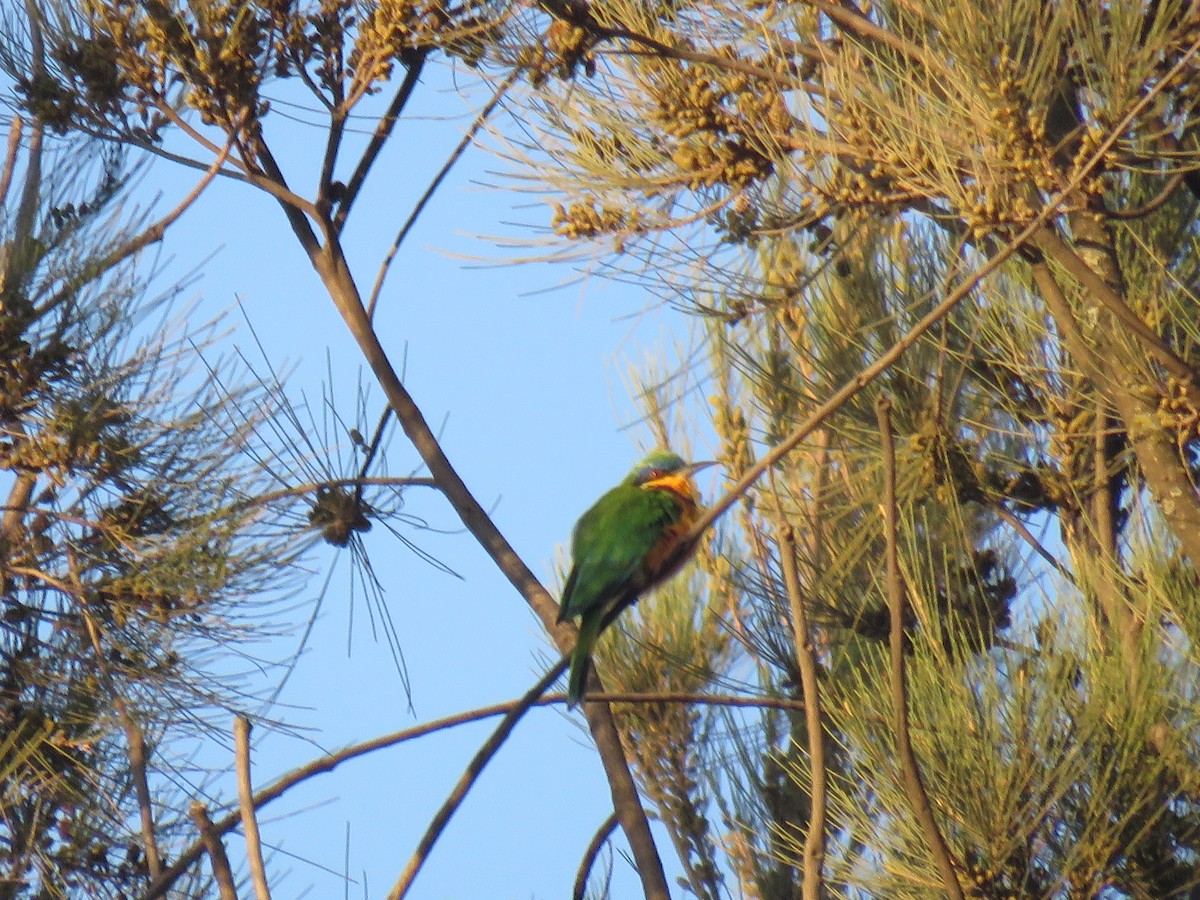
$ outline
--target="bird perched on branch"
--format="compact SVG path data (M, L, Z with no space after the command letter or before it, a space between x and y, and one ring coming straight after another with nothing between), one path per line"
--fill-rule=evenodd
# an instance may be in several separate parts
M592 651L601 632L643 593L674 575L688 556L675 560L670 559L701 514L698 498L691 474L714 463L710 461L689 464L672 452L656 451L643 460L621 483L603 495L580 519L574 529L572 543L573 565L563 590L559 621L580 616L579 633L571 659L567 696L571 707L582 698Z

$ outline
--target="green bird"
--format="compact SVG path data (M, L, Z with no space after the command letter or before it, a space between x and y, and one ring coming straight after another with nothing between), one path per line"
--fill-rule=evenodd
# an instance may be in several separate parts
M567 695L569 707L581 700L592 652L600 633L642 594L673 575L684 561L665 569L664 564L700 516L699 498L691 477L693 473L714 463L710 461L689 464L672 452L656 451L643 460L621 483L603 495L577 522L572 537L573 565L563 590L559 621L580 616L578 639L571 656Z

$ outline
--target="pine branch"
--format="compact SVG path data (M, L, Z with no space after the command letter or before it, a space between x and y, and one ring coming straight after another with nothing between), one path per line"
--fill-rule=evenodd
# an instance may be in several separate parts
M882 395L876 403L883 453L884 484L883 509L887 562L887 580L890 614L889 642L891 665L891 689L897 750L901 765L902 780L911 805L920 823L932 856L938 868L946 895L953 900L964 900L964 894L956 873L956 868L935 817L921 776L920 767L911 743L905 673L905 630L906 608L905 588L899 565L897 542L897 506L894 439L890 417L891 401Z

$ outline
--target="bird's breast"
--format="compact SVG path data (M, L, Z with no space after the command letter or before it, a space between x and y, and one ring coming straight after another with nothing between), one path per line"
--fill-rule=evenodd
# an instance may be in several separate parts
M700 510L692 498L681 498L681 514L677 520L665 528L662 534L651 549L645 561L645 571L651 578L652 583L656 583L674 574L682 565L686 558L681 559L668 569L663 568L700 517Z

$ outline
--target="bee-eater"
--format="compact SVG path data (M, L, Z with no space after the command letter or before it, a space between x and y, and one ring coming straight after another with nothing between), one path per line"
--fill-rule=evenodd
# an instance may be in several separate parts
M579 633L571 658L567 695L569 706L574 706L582 697L592 651L601 631L644 593L675 573L684 560L667 569L663 566L700 516L698 494L690 476L713 462L687 463L674 453L660 450L649 455L618 485L603 495L578 521L573 531L572 548L573 565L563 590L559 621L580 616Z

